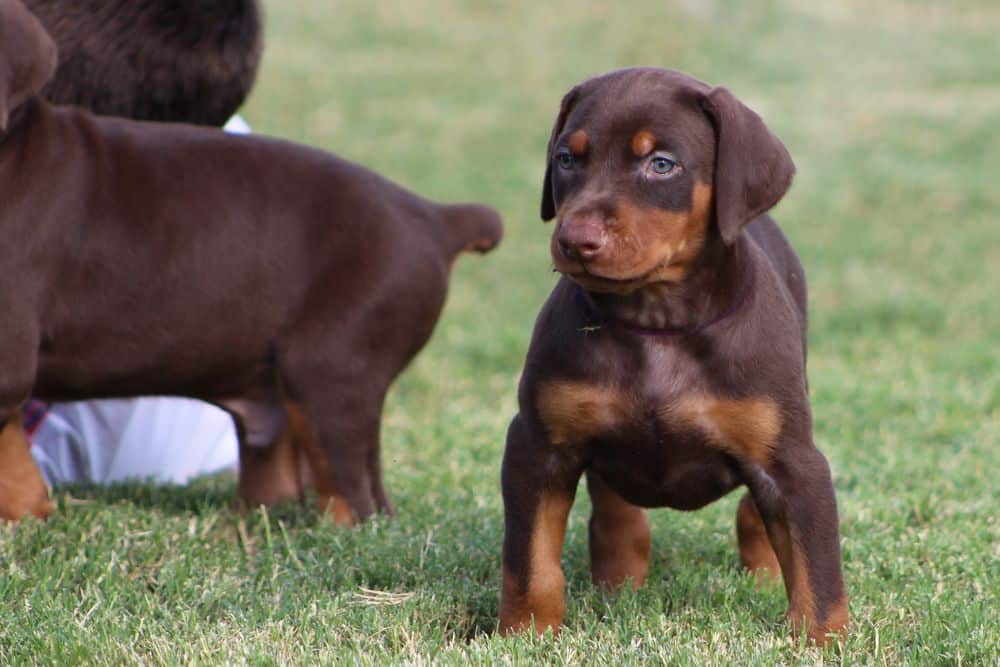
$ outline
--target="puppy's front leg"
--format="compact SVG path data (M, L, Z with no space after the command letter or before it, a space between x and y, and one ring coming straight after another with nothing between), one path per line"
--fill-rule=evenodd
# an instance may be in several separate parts
M753 475L749 484L751 493L765 525L769 539L779 562L789 601L788 617L797 633L805 626L808 637L818 645L826 644L829 633L843 633L848 623L847 599L842 575L837 508L828 462L810 441L792 443L784 442L779 445L777 457L768 465L767 474Z
M533 621L536 632L541 633L550 628L557 633L564 614L564 577L561 565L561 557L567 521L582 470L578 463L567 459L542 436L532 431L520 415L515 417L509 429L502 471L502 487L505 510L505 528L499 624L500 633L505 634L530 629Z

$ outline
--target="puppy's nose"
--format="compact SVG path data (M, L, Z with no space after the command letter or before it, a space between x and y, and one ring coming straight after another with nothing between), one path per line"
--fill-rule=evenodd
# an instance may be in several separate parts
M564 221L557 234L557 240L562 254L568 259L574 261L585 262L593 260L600 252L606 244L607 237L603 222L595 218L587 218L583 220Z

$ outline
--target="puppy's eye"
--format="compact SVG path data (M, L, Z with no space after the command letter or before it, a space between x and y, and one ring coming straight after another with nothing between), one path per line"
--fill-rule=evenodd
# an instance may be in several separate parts
M649 163L649 167L655 174L662 175L666 175L672 173L677 167L677 163L673 160L665 156L657 155L652 158Z
M572 153L566 150L561 150L555 154L555 160L559 167L565 170L571 170L576 166L576 161Z

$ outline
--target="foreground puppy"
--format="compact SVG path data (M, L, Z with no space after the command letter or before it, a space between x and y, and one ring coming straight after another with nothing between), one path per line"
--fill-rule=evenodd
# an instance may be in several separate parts
M26 7L35 14L56 43L60 54L58 68L41 95L54 104L83 106L100 115L112 115L141 120L171 121L220 126L239 108L254 82L262 50L263 20L259 0L25 0Z
M0 0L0 227L8 240L0 251L4 272L0 292L6 322L0 342L0 443L24 440L18 421L11 418L29 394L52 400L172 393L212 401L233 412L245 448L290 438L306 456L321 499L338 523L349 524L389 507L379 470L379 425L384 396L391 382L428 340L444 302L450 267L462 249L487 251L500 240L501 224L494 210L478 205L440 205L424 200L367 170L319 151L271 139L228 136L216 130L100 118L80 109L51 107L36 96L57 64L55 44L19 0Z
M550 247L556 269L564 275L539 314L519 390L520 411L509 428L502 478L506 515L500 631L558 628L565 609L560 559L566 522L580 476L585 474L593 508L589 532L593 580L602 586L642 585L649 569L650 531L643 507L699 508L743 484L750 490L740 503L737 524L741 560L748 569L785 578L792 624L818 642L847 625L848 610L841 570L837 510L827 461L814 446L806 378L806 284L799 260L773 220L764 215L788 190L795 170L787 151L757 116L724 88L712 88L679 72L630 68L585 81L566 94L549 143L541 209L543 220L558 219Z

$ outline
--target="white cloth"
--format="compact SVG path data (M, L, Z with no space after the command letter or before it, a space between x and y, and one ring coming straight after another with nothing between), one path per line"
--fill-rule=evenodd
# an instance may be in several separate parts
M144 397L146 398L96 400L54 404L32 436L32 453L47 484L84 482L98 484L133 479L167 483L184 484L194 477L234 469L238 462L238 445L232 418L225 412L209 404L189 399L169 397Z
M223 130L228 133L242 135L251 134L251 128L240 115L233 115L223 127Z
M112 399L53 404L49 412L32 435L32 453L47 484L84 482L97 484L132 479L182 484L197 476L235 469L238 464L238 443L232 418L222 410L209 404L189 399L169 397L146 397L133 399ZM252 128L238 115L234 115L222 129L233 134L250 134Z

